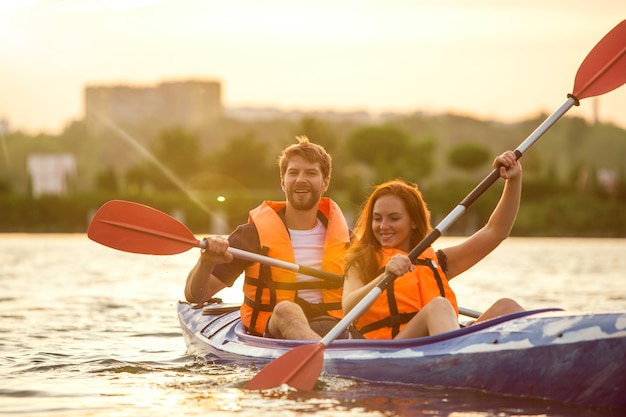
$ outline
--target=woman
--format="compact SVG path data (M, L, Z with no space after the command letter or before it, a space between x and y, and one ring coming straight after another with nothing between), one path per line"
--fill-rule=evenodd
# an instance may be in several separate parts
M517 214L520 202L522 179L522 168L511 150L495 158L494 167L499 167L500 176L506 180L501 198L486 225L460 244L437 251L429 248L412 264L407 255L431 230L429 211L417 187L400 180L393 180L377 186L366 202L355 227L356 240L348 251L342 305L345 314L349 311L382 280L387 271L399 277L390 283L369 309L356 322L356 328L367 339L399 339L426 336L458 329L458 309L454 293L448 285L448 281L475 265L508 237ZM475 322L523 310L518 303L510 299L501 299L481 315Z

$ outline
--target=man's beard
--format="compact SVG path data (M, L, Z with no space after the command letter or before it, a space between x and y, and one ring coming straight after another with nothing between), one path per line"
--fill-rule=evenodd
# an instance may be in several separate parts
M298 210L307 211L317 206L322 195L321 191L311 188L307 189L309 190L308 198L304 199L295 192L296 186L292 189L288 190L287 194L287 198L294 209Z

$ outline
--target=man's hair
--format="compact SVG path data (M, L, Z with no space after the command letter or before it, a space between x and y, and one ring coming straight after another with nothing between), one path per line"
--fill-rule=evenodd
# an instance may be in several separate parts
M279 156L277 161L280 171L281 178L283 178L286 172L289 161L289 159L295 156L299 156L312 163L319 163L324 180L330 178L332 167L332 158L323 147L317 144L310 142L307 136L301 135L303 136L297 136L298 143L290 145L283 150Z

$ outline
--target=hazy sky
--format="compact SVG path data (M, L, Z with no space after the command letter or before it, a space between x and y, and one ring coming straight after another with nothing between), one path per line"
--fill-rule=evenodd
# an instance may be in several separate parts
M384 111L455 111L470 115L512 121L557 109L572 91L575 73L588 52L606 33L626 17L626 0L613 0L195 0L0 0L0 118L8 121L12 129L55 133L72 120L83 118L83 87L95 84L119 84L152 85L159 82L195 78L221 80L224 106L273 106L286 109L322 109ZM567 114L590 118L597 103L600 119L626 127L626 86L598 98L584 100L580 107L572 108Z

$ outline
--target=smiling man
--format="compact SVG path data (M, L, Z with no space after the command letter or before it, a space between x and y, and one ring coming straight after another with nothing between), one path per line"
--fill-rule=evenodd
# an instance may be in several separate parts
M286 147L278 158L282 191L286 194L284 202L267 201L250 211L248 224L241 225L226 239L219 237L206 237L207 247L201 251L200 258L188 275L185 291L187 301L202 304L222 289L232 285L245 270L244 301L241 307L242 322L250 334L283 339L318 340L342 318L341 303L343 285L244 260L236 259L227 250L230 246L300 265L343 275L343 255L351 234L338 204L323 195L327 190L330 182L332 165L330 156L322 146L309 142L308 137L300 136L297 143Z

